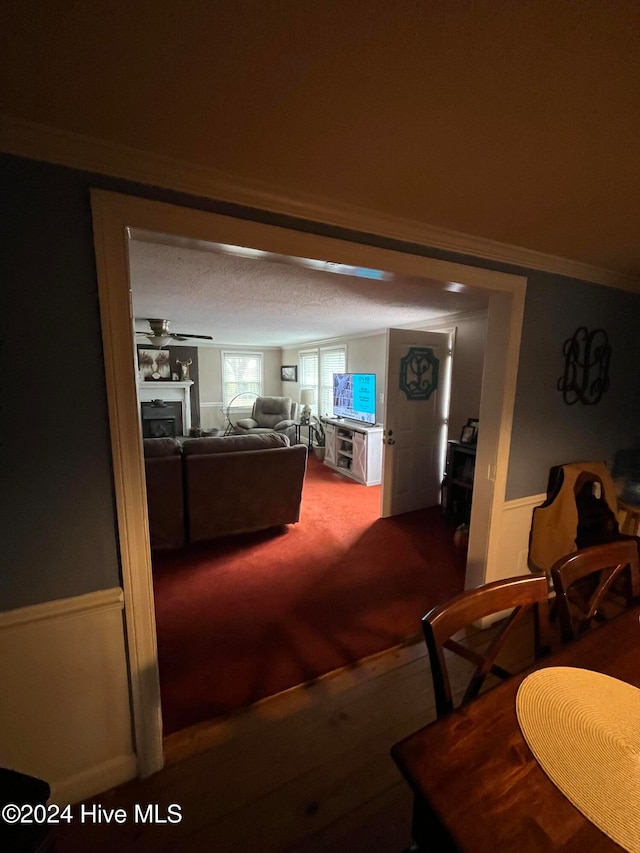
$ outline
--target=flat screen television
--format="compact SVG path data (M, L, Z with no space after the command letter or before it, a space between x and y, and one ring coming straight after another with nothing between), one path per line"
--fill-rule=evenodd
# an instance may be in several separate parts
M345 418L370 425L376 424L376 375L365 373L333 373L333 415L337 418Z

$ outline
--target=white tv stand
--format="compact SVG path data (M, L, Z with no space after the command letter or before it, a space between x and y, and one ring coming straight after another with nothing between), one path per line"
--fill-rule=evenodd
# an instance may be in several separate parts
M346 419L323 419L326 439L324 464L336 471L367 486L380 484L382 477L382 447L383 427L379 425L371 426L361 425Z

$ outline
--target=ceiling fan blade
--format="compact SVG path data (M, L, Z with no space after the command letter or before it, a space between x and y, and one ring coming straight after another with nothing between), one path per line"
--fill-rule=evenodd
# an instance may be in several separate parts
M144 337L152 343L156 345L165 346L170 340L181 341L185 341L191 339L197 339L213 341L213 337L209 335L192 334L184 333L175 333L169 331L169 320L155 319L146 319L150 326L150 331L136 331L135 334Z
M213 337L209 335L189 334L185 333L171 333L172 337L173 337L177 340L196 339L213 340Z

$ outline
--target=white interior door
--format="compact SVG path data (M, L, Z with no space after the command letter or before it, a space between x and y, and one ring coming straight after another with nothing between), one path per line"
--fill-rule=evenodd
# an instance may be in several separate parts
M387 334L387 375L385 399L384 436L384 470L382 496L382 516L386 517L437 504L440 498L440 487L446 447L451 368L451 337L449 333L399 329L388 329ZM429 392L437 369L436 388Z

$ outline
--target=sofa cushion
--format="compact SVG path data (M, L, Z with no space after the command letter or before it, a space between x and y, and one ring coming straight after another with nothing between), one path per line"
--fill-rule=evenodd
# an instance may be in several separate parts
M247 418L238 419L235 424L237 428L238 427L244 430L251 430L259 427L258 422L249 417Z
M205 455L216 453L227 453L243 451L274 449L290 446L289 438L285 435L270 432L246 435L235 435L185 440L182 448L184 456Z
M147 438L143 439L144 458L155 458L179 455L181 451L180 444L176 439L167 437L161 438Z

